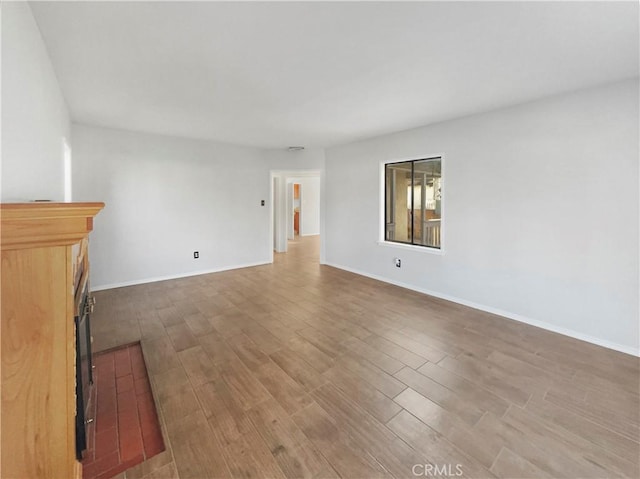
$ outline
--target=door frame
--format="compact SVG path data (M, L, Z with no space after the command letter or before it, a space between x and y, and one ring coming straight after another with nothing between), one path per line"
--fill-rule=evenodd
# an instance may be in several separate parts
M270 170L270 197L274 199L270 209L270 219L271 231L269 236L270 240L271 262L275 253L287 253L288 224L287 191L288 179L314 177L320 179L320 225L321 245L320 262L324 264L324 240L323 236L324 232L324 175L322 170ZM293 194L293 185L291 189Z

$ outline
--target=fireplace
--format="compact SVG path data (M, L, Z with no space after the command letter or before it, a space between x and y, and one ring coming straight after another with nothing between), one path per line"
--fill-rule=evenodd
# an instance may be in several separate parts
M75 423L76 435L76 456L81 461L83 452L87 447L87 426L94 420L88 417L90 392L93 381L93 375L90 326L90 318L95 300L89 293L89 282L85 281L83 287L80 291L76 309L77 313L75 317L76 345L76 419Z

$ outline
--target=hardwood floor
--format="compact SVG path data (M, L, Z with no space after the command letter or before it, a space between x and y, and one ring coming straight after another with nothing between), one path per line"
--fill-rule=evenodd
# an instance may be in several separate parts
M570 478L639 477L640 430L639 359L472 309L318 264L318 238L301 238L270 265L98 292L93 324L94 346L99 350L141 340L168 450L125 474L127 478L204 478L439 477Z

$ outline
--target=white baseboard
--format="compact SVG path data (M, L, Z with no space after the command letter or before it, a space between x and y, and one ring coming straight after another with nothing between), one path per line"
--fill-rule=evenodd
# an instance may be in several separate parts
M542 321L537 320L526 317L519 314L480 304L460 298L442 293L421 288L405 283L333 263L325 262L325 266L330 266L356 274L418 292L424 294L446 300L476 309L490 313L537 327L610 349L635 356L640 357L640 350L629 346L623 345L558 326Z
M274 261L267 261L228 266L227 267L204 270L180 274L156 277L135 280L96 286L92 285L91 290L94 291L99 291L123 287L143 284L195 276L233 270L270 264Z

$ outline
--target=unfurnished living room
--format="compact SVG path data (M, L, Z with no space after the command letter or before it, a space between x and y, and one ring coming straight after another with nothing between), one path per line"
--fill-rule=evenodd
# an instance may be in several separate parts
M324 478L640 478L640 241L639 2L599 2L425 2L3 1L1 7L1 356L0 475L1 479Z

